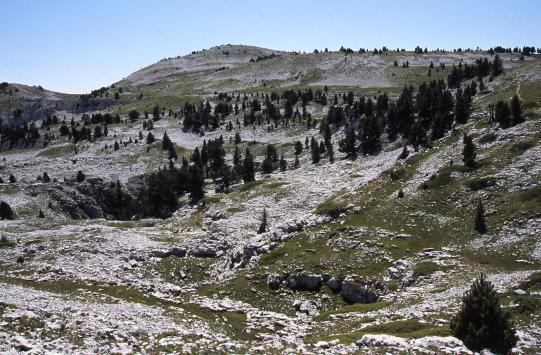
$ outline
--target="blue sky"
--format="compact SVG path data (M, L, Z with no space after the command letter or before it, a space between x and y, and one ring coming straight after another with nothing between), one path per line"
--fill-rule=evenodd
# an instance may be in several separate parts
M131 0L46 0L0 0L0 80L35 85L62 92L81 93L110 84L135 71L160 59L226 43L256 45L276 49L310 51L317 48L337 49L342 45L356 49L386 46L412 49L417 45L431 48L488 47L500 44L505 46L526 45L541 46L541 28L538 17L541 12L541 0L504 1L493 0L385 1L316 1L263 1L219 0L215 1Z

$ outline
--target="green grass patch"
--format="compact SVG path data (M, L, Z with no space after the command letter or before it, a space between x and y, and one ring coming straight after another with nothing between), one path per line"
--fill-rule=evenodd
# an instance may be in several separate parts
M51 146L40 151L37 155L37 156L44 157L51 159L52 159L68 155L73 154L76 147L76 145L72 143L67 144Z
M315 213L319 215L327 215L336 217L343 211L348 204L348 202L343 200L338 197L333 197L316 206Z
M413 274L415 277L424 276L428 276L432 274L437 271L441 270L440 266L434 262L430 261L423 261L416 264L413 270Z
M345 333L327 336L326 339L337 339L342 343L348 344L356 341L366 334L385 334L397 336L405 338L419 338L427 336L450 336L450 329L446 327L442 327L434 326L430 324L422 323L416 320L404 320L402 321L397 321L381 324L369 326L360 330L354 331L349 333Z
M319 321L324 321L329 319L331 315L345 314L354 312L359 313L364 313L378 310L388 306L390 304L385 301L383 302L379 302L367 304L356 304L348 305L341 307L337 309L328 310L321 313L314 318L314 320Z

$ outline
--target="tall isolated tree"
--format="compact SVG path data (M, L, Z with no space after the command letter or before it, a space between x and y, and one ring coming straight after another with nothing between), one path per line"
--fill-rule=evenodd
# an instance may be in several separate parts
M485 215L484 208L482 202L482 200L479 200L477 204L474 225L475 223L475 229L478 233L483 234L487 232L487 229L485 219Z
M465 166L473 169L476 165L475 158L476 160L476 154L475 149L476 149L472 139L469 135L465 134L464 137L463 141L464 145L463 150L463 161Z

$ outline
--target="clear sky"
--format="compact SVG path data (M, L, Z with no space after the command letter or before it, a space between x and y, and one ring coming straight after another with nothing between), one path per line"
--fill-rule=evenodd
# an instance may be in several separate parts
M247 44L276 49L310 51L316 48L336 49L343 45L354 49L381 47L413 49L417 45L430 48L486 48L496 45L509 47L527 45L541 47L540 0L433 0L385 1L381 0L359 1L341 0L337 1L255 0L178 1L170 0L0 0L0 81L37 85L53 90L72 93L81 93L110 84L133 72L162 58L174 56L220 44Z

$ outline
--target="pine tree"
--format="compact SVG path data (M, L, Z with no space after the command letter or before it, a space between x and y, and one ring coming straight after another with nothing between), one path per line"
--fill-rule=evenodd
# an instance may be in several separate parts
M521 123L525 121L524 120L522 116L522 112L520 100L518 96L514 94L514 96L511 103L512 121L512 125L516 125Z
M303 146L301 142L300 141L296 141L294 148L295 150L295 155L297 155L297 156L301 154L303 150Z
M152 132L149 132L146 138L146 142L147 144L151 144L155 141L154 134L153 136Z
M16 183L17 180L16 179L14 175L12 174L10 174L9 179L9 183L13 184Z
M476 164L475 160L476 158L475 146L471 137L465 134L463 140L464 144L463 153L463 161L465 166L471 168L475 168Z
M329 162L331 163L331 164L335 162L334 151L333 145L331 143L328 147Z
M45 218L45 216L42 210L40 209L39 211L38 218Z
M258 234L261 234L266 232L267 228L267 213L265 208L264 207L261 222L258 230Z
M320 152L319 145L313 136L311 142L311 147L312 163L317 164L315 163L319 163L320 159Z
M483 234L487 232L487 229L485 221L485 217L484 208L482 202L482 200L479 200L477 205L475 219L475 229L478 233Z
M355 133L353 129L347 129L345 133L345 137L341 145L342 150L349 156L352 157L356 157L356 140Z
M405 159L409 156L409 152L407 148L407 145L405 145L402 151L398 157L399 160L403 160Z
M280 169L282 172L287 170L287 162L284 157L283 153L282 153L280 158L280 162L279 163Z
M464 294L460 311L451 322L451 329L455 337L462 340L467 347L473 351L479 352L484 349L501 354L505 354L509 353L516 343L517 339L513 325L509 313L503 310L501 307L498 295L493 286L482 273L479 278L474 281L469 291Z
M255 181L255 173L253 157L249 149L247 147L246 151L242 169L244 183L249 183L247 182Z
M15 217L15 215L9 204L3 201L0 201L0 219L13 220Z
M193 166L190 179L190 196L194 201L198 201L203 198L205 193L204 188L204 177L202 169L196 166Z
M505 129L510 127L512 123L511 119L511 115L508 103L501 100L497 102L495 110L495 119L499 124L500 128L501 128Z
M404 198L404 193L401 187L398 192L398 198Z
M77 172L76 179L77 182L82 182L84 181L86 177L84 173L80 170Z
M44 183L49 183L51 180L48 174L46 173L48 172L44 172L43 175L42 179Z
M263 161L261 166L261 170L263 174L271 174L273 171L273 164L270 158L268 157L266 157Z

